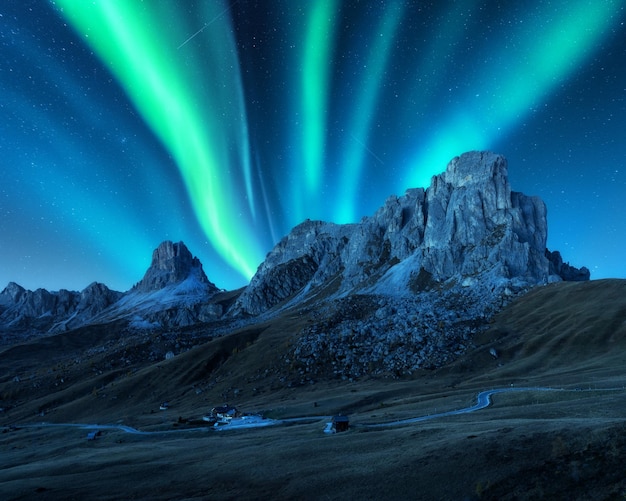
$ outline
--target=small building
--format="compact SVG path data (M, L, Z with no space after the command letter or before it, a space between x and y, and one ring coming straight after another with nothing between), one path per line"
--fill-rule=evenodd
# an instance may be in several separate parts
M348 431L349 429L349 417L341 415L337 415L332 418L331 425L331 429L336 433Z
M96 430L88 433L87 438L88 441L92 441L96 440L96 438L101 436L101 432L100 430Z
M222 406L214 407L211 411L211 415L219 419L231 419L240 416L240 412L238 411L236 407L226 404Z

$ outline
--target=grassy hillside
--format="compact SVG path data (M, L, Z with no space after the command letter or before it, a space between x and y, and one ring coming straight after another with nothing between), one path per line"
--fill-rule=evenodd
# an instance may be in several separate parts
M357 381L321 380L309 385L291 387L282 380L281 357L302 327L312 321L311 312L291 312L265 323L242 327L228 335L213 337L208 325L175 334L182 345L190 335L204 342L168 360L145 362L146 338L124 337L116 326L96 326L10 348L0 353L1 425L44 421L122 423L148 430L180 429L179 419L194 421L213 406L228 401L245 411L262 412L272 417L320 415L318 422L256 430L210 433L195 430L186 434L140 437L109 430L94 443L86 443L84 431L75 429L5 428L0 441L0 494L5 499L84 497L115 499L122 497L228 499L236 497L286 499L352 498L369 499L407 498L420 499L615 499L626 494L621 465L626 460L623 417L626 413L626 391L614 390L625 387L626 333L626 280L603 280L584 283L561 283L537 288L512 303L495 317L489 330L475 337L475 348L449 366L398 380L367 378ZM525 392L497 395L491 407L468 415L448 417L408 426L370 429L363 424L425 415L472 405L479 389L516 386L546 386L582 390L562 392ZM349 433L327 436L322 433L325 417L341 412L350 415L353 426ZM171 409L163 412L157 409L161 401L170 400ZM497 359L488 353L494 347Z

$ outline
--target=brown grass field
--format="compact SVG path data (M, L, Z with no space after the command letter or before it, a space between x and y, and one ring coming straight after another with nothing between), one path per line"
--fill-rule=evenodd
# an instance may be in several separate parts
M626 499L626 491L626 341L626 280L601 280L584 283L560 283L534 289L498 314L488 331L476 337L474 349L450 366L401 379L367 378L355 382L331 380L303 386L287 387L273 370L293 335L307 322L306 316L295 313L203 343L167 361L150 364L132 361L133 344L124 348L127 363L111 364L111 356L119 358L121 352L89 353L94 346L120 346L120 336L114 326L96 326L8 348L0 353L0 499L468 499ZM319 416L318 420L259 429L214 431L192 427L206 411L225 400L248 412L260 412L269 417ZM471 406L480 390L503 387L552 387L578 391L532 391L495 395L491 407L468 414L445 417L408 425L372 429L363 425L436 413ZM149 431L189 429L184 433L135 436L118 430L105 430L95 441L86 441L87 431L82 428L22 426L41 422L123 424ZM327 417L339 413L350 414L351 430L329 436L322 432ZM170 401L171 409L158 411L159 402ZM499 354L496 360L488 353L492 346Z

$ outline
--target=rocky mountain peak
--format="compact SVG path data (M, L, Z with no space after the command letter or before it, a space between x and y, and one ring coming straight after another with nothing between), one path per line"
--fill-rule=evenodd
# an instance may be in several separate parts
M113 304L121 298L123 294L119 292L111 290L104 284L96 282L93 282L80 292L80 301L78 305L77 311L89 315L94 315L104 310L108 307Z
M314 289L331 283L336 297L356 293L410 295L420 290L426 283L478 283L494 291L502 291L512 283L528 286L580 276L577 271L551 262L546 255L547 227L547 212L544 202L539 198L512 191L508 180L507 161L503 156L490 152L472 151L452 159L443 173L433 177L427 189L410 189L401 197L391 196L373 216L364 218L359 224L343 225L321 222L307 222L297 227L276 245L240 297L233 311L258 314L290 298L301 299Z
M222 306L211 303L209 298L219 290L206 276L198 258L193 256L183 242L164 241L153 252L151 264L141 281L126 293L110 290L105 284L93 282L80 292L64 290L50 292L44 289L27 290L12 281L0 294L0 344L16 337L26 339L30 336L58 333L92 323L108 322L125 318L132 322L150 327L187 325L216 318L222 314Z
M183 242L174 243L170 241L163 241L153 252L151 264L141 281L133 287L133 291L146 292L159 290L169 285L179 284L191 277L201 284L206 284L209 289L217 290L216 286L210 282L203 270L202 265L198 258L192 255L191 253Z
M19 302L22 297L26 291L23 287L18 284L14 282L10 282L0 294L0 304L10 304Z

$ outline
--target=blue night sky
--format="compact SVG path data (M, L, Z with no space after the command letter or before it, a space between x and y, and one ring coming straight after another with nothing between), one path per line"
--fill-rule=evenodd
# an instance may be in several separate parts
M548 205L549 246L573 265L590 267L592 278L626 277L624 195L626 184L626 0L521 1L295 0L226 1L128 0L10 0L0 3L0 289L12 280L27 288L82 289L95 280L123 292L140 280L149 265L152 251L162 240L182 240L202 262L209 279L227 290L245 285L274 243L305 218L346 223L373 213L391 193L401 195L408 187L427 186L432 175L442 172L450 158L469 150L488 149L507 156L512 189L541 197Z

